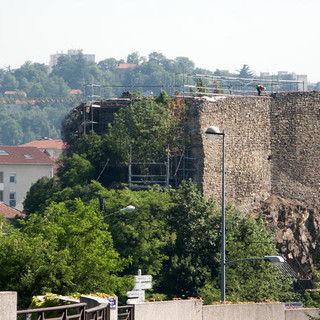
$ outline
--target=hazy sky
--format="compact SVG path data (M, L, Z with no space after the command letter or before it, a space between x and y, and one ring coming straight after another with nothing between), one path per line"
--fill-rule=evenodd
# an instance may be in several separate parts
M130 0L2 0L0 10L0 68L5 68L10 65L13 69L19 67L27 60L48 64L50 54L71 49L83 49L85 53L92 53L96 55L96 63L107 58L126 59L128 54L136 51L145 56L154 51L159 52L172 59L178 56L188 57L199 67L211 70L224 69L234 72L246 64L259 75L260 72L268 72L276 74L278 70L308 75L309 81L315 82L320 81L319 49L320 45L320 0L314 0L184 0L164 0L160 1Z

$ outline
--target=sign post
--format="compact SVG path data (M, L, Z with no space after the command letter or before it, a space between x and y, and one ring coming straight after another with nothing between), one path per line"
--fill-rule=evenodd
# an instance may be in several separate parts
M127 304L134 304L143 303L145 300L145 291L143 290L151 289L152 287L152 275L142 275L141 269L138 270L138 275L134 276L135 284L133 290L127 292L127 296L129 299L127 300Z

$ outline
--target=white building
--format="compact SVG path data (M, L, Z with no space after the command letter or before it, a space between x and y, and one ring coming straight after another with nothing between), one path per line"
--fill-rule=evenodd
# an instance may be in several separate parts
M53 172L54 162L45 153L34 147L1 146L0 147L0 201L10 206L22 211L23 209L23 201L32 184L42 177L53 178Z
M84 59L89 60L87 61L95 62L95 54L83 54L83 50L81 49L77 50L73 49L70 49L66 52L68 53L63 53L63 52L50 55L49 66L49 72L51 72L54 65L55 66L58 62L59 57L64 56L70 57L71 58L75 58L79 55L82 55Z

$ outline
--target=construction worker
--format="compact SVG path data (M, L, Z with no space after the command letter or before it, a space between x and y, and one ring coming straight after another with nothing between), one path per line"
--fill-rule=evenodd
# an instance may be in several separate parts
M258 92L259 97L260 96L262 91L264 91L266 88L265 87L261 85L257 85L256 88Z

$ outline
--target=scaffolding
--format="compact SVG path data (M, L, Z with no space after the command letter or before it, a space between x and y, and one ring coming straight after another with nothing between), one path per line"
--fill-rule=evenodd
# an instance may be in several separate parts
M176 129L176 145L174 150L168 150L167 159L155 162L142 162L137 159L133 160L133 152L130 148L130 159L128 167L128 182L129 188L137 190L144 189L157 185L164 188L179 186L182 180L186 180L192 178L195 170L191 147L187 131L187 116L185 110L185 102L195 96L236 95L257 95L256 85L264 85L267 93L284 91L303 90L305 89L303 81L293 80L280 80L275 78L267 79L230 77L196 74L176 74L176 83L170 87L161 85L149 86L136 86L132 84L130 87L131 91L124 92L121 98L104 98L104 89L111 88L117 88L128 89L128 86L118 86L90 84L85 86L85 91L87 102L83 104L83 122L84 134L86 134L89 128L99 134L103 134L107 132L108 124L113 123L113 114L121 108L129 105L142 98L134 94L137 88L148 89L152 88L163 89L168 89L167 91L172 92L174 102L171 106L172 113L178 121Z
M169 151L167 154L167 161L163 162L132 162L132 146L130 146L130 158L128 168L128 184L130 189L134 190L138 190L151 188L157 186L163 188L169 188L169 183L170 171L169 173L170 162Z
M181 90L180 94L184 96L211 95L222 95L220 94L229 95L253 95L257 93L256 85L261 85L265 87L267 93L270 93L286 91L306 91L306 85L304 81L298 80L282 80L277 77L263 78L245 78L209 75L197 74L176 74L177 80L181 85Z

